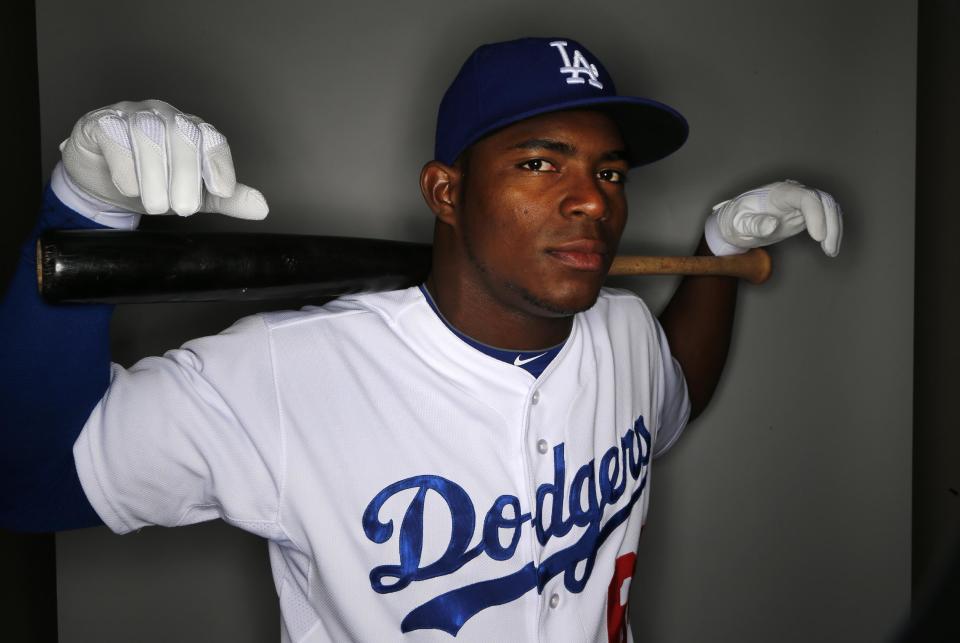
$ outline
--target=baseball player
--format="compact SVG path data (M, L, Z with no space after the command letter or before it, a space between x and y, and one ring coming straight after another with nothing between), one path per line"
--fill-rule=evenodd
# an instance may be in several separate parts
M632 641L624 606L647 506L653 459L671 448L691 416L701 412L715 388L727 351L736 290L734 278L687 278L658 320L634 294L602 287L628 216L624 188L629 168L658 160L679 148L687 136L687 123L674 109L649 99L620 95L598 58L574 40L536 38L482 46L469 57L440 103L434 157L420 174L423 197L436 218L433 269L425 284L408 289L343 297L321 307L251 316L216 336L201 338L125 369L108 361L109 306L50 307L38 300L32 281L32 242L25 246L23 264L0 308L0 327L8 338L1 360L15 385L4 387L5 441L16 444L16 456L3 467L3 524L25 530L62 529L102 523L121 534L150 525L177 526L218 518L267 539L286 641ZM34 236L45 228L135 228L142 214L214 212L251 219L266 217L267 204L260 192L237 182L227 141L214 127L161 101L123 102L84 115L62 147ZM831 257L841 246L841 213L829 194L782 181L749 192L713 208L699 252L729 254L778 241L806 229Z

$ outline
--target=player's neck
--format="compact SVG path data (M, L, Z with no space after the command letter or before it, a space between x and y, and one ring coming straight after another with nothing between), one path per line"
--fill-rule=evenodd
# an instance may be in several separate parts
M448 322L465 335L487 345L506 349L523 350L533 350L552 347L563 342L569 335L573 320L572 316L551 317L534 315L504 305L482 291L478 292L455 281L438 279L432 274L427 280L426 285L439 311Z

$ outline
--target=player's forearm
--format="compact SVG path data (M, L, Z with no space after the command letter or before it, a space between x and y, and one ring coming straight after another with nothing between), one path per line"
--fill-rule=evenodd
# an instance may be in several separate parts
M23 531L52 531L100 523L81 490L73 462L72 446L92 408L96 405L109 384L109 324L112 306L49 306L38 297L35 282L33 239L44 229L55 227L100 227L67 210L48 190L44 197L39 223L23 247L16 274L0 302L0 406L0 490L0 527Z
M738 280L730 277L685 277L660 316L660 320L668 339L673 354L680 364L687 382L692 408L691 418L700 414L708 404L717 386L728 354L735 310ZM711 255L710 250L702 239L697 251L697 255Z

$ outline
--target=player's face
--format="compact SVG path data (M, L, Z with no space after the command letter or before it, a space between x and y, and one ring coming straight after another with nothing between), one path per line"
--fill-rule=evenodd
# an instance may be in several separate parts
M592 111L565 111L534 117L501 130L472 146L466 159L458 220L460 240L482 289L507 306L540 316L565 316L592 307L615 255L627 216L624 184L628 168L624 143L616 125L607 115Z

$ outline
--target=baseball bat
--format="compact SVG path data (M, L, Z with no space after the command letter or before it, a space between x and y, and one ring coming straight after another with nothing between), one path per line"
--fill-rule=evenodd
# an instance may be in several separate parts
M37 242L37 276L40 293L50 303L126 303L290 299L317 299L361 291L394 289L421 283L429 273L432 247L428 244L358 238L298 235L234 233L161 233L102 230L55 230L44 233ZM617 256L613 263L610 275L647 275L664 274L737 276L759 284L768 278L772 269L768 253L757 249L742 255L726 257L657 257Z

